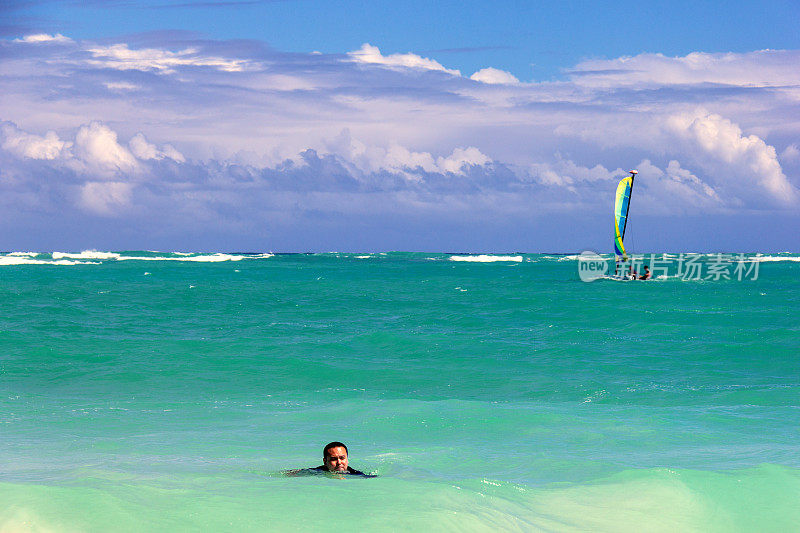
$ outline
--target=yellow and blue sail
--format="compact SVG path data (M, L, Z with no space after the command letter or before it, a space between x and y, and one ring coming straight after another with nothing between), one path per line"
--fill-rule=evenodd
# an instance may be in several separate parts
M614 211L615 223L615 231L614 244L615 254L622 257L624 262L628 259L623 242L633 182L633 177L629 176L622 179L619 183L616 191L616 195Z

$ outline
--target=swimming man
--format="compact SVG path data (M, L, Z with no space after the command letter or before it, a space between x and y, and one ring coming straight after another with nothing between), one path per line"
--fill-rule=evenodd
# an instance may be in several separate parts
M348 461L348 451L346 445L338 441L334 441L326 445L323 450L323 465L313 468L309 468L287 472L288 475L302 475L322 473L331 473L353 475L365 477L375 477L374 475L366 474L349 466Z

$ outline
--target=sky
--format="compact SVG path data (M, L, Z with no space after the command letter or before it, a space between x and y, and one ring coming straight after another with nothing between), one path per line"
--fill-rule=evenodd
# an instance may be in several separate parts
M537 252L613 251L613 191L628 169L638 169L625 246L634 252L691 251L800 251L800 12L798 2L511 2L358 2L178 0L45 1L11 0L0 5L0 155L0 250L29 250L366 251Z

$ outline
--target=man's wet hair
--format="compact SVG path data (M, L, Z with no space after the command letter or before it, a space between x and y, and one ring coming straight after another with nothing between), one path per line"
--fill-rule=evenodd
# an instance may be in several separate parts
M324 447L323 452L323 458L327 458L328 456L328 450L338 447L343 447L348 454L349 456L349 453L346 445L340 442L336 441L332 442L331 442Z

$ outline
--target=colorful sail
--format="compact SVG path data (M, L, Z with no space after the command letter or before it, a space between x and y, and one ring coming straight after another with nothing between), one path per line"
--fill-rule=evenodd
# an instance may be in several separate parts
M627 255L624 247L623 240L626 226L633 181L636 172L632 171L632 175L624 178L619 182L616 193L614 213L615 219L615 231L614 244L615 254L622 257L623 262L627 260Z

